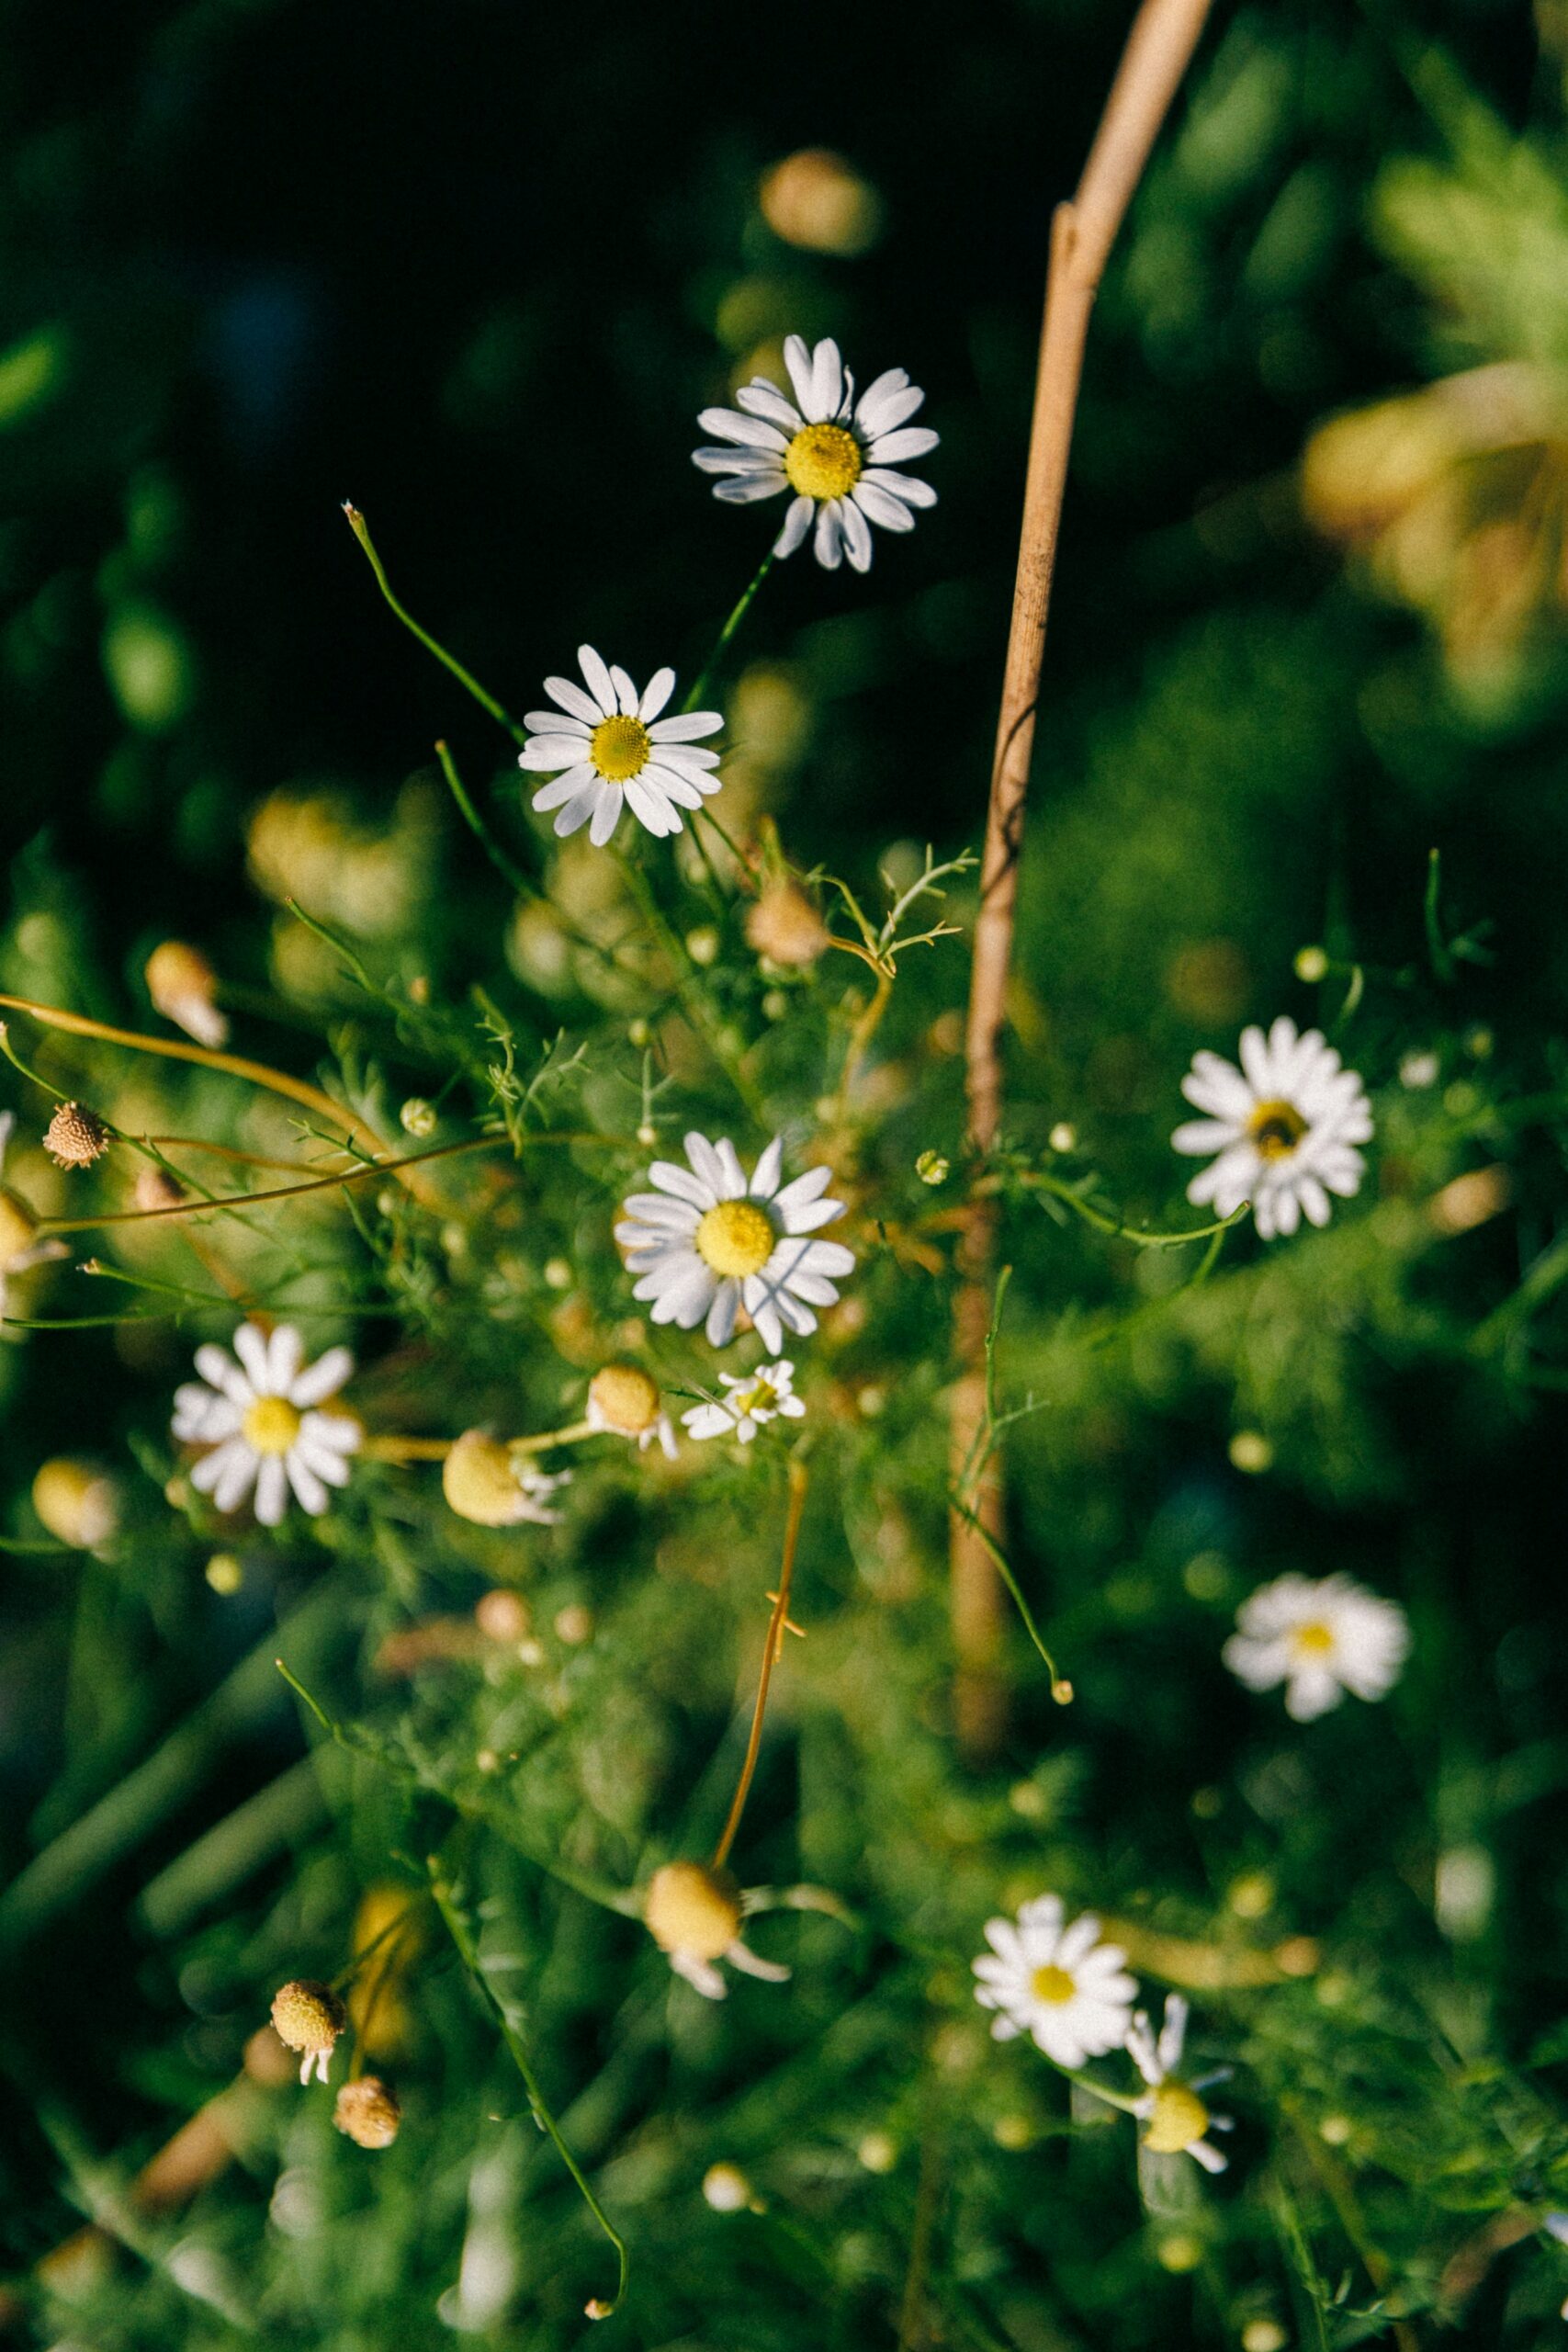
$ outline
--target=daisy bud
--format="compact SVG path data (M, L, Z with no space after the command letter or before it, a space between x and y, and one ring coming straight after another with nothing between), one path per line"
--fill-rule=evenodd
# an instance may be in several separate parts
M82 1104L73 1102L61 1104L55 1111L44 1137L44 1148L59 1168L91 1165L107 1151L110 1139L109 1131L96 1113Z
M424 1098L413 1097L404 1102L400 1113L400 1123L406 1133L417 1139L425 1139L434 1134L438 1120L434 1106Z
M749 909L745 922L745 935L753 950L775 965L808 969L829 945L830 935L811 900L793 881L782 880L770 885Z
M31 1487L34 1511L49 1533L73 1549L90 1550L112 1539L118 1525L118 1493L113 1482L97 1464L78 1458L56 1457L41 1464Z
M147 1212L180 1205L185 1197L184 1189L166 1169L153 1165L144 1165L137 1173L133 1192L134 1204L137 1209Z
M473 1430L461 1434L444 1461L443 1491L447 1504L457 1515L476 1524L493 1527L513 1524L525 1516L524 1495L506 1446L484 1430Z
M316 1980L289 1980L275 1996L271 2009L272 2023L280 2040L290 2049L302 2054L300 2082L308 2081L313 2070L324 2083L333 2047L348 2023L345 2007L329 1986Z
M1172 2154L1183 2153L1204 2135L1210 2121L1208 2110L1197 2094L1181 2083L1168 2080L1155 2089L1144 2143L1153 2154Z
M728 1874L691 1861L676 1861L661 1867L649 1883L644 1900L644 1921L660 1949L710 1962L726 1954L739 1938L743 1916L739 1892Z
M375 2150L389 2146L397 2135L400 2121L400 2105L395 2092L382 2078L367 2075L344 2085L337 2093L333 2116L333 2126L361 2147Z
M589 1400L596 1417L607 1430L635 1438L656 1426L660 1409L660 1390L649 1374L634 1366L611 1364L603 1367L590 1383Z
M229 1035L229 1023L216 1003L218 976L209 960L197 949L179 940L167 940L154 949L144 969L144 981L155 1011L209 1049L221 1046Z
M945 1156L929 1148L919 1155L916 1163L916 1172L921 1182L934 1189L945 1182L950 1172L950 1161Z
M514 1590L502 1587L493 1589L481 1596L475 1608L475 1619L480 1632L487 1639L502 1644L513 1644L525 1640L531 1631L532 1618L527 1602Z
M850 257L864 253L874 243L882 223L882 205L875 190L840 155L825 148L799 150L771 168L761 181L758 202L767 224L781 240L800 248Z
M703 2179L702 2191L705 2202L716 2212L733 2212L743 2209L750 2201L750 2185L745 2175L735 2165L720 2162L709 2167Z
M1307 945L1297 952L1293 967L1296 977L1305 985L1315 985L1323 980L1328 970L1328 959L1321 945Z

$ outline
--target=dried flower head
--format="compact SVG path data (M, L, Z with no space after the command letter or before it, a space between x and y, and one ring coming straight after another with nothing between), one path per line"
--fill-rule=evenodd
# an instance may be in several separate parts
M54 1457L41 1464L33 1480L32 1500L35 1512L48 1532L74 1549L90 1550L112 1539L118 1525L118 1490L99 1464L74 1457Z
M308 2082L313 2070L321 2082L327 2081L331 2055L348 2021L344 2004L329 1986L316 1980L289 1980L276 1994L271 2007L272 2021L280 2040L290 2049L301 2054L300 2082Z
M596 1430L635 1439L642 1451L657 1439L667 1457L673 1458L677 1449L669 1418L661 1411L660 1389L649 1374L636 1366L614 1363L603 1367L593 1377L588 1392L586 1418Z
M390 2145L397 2136L401 2118L400 2104L394 2090L380 2077L367 2075L344 2084L337 2093L333 2114L333 2127L365 2149L381 2149Z
M756 953L781 967L806 968L812 967L830 944L830 934L812 901L794 882L784 878L769 885L748 910L744 926L747 941Z
M728 1872L691 1861L676 1861L662 1866L650 1880L644 1895L644 1922L676 1972L707 1998L724 1998L727 1987L715 1963L722 1958L743 1972L773 1983L785 1980L789 1970L760 1961L749 1951L740 1936L746 1905L739 1890Z
M155 1010L209 1048L220 1048L229 1035L229 1023L216 1003L218 975L202 952L184 942L171 939L155 947L144 968L144 981Z
M73 1101L58 1105L44 1136L44 1148L57 1165L62 1168L91 1165L106 1152L110 1141L110 1133L101 1119L90 1109Z
M549 1476L535 1469L530 1462L483 1430L465 1431L453 1444L443 1465L443 1493L449 1507L459 1516L480 1526L500 1527L528 1521L555 1524L559 1514L546 1508L546 1498L570 1475Z

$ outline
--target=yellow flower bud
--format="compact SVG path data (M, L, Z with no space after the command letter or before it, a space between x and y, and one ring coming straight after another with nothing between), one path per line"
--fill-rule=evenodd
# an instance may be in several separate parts
M400 2121L400 2105L396 2094L385 2081L375 2075L364 2075L343 2086L337 2093L333 2116L333 2127L366 2149L384 2149L396 2139Z
M443 1467L443 1491L449 1507L459 1516L474 1523L492 1527L514 1524L529 1515L527 1502L506 1446L485 1431L473 1429L462 1434L452 1446Z
M644 1900L644 1921L660 1949L709 1962L724 1955L739 1936L742 1914L739 1892L728 1874L691 1861L676 1861L661 1867L649 1883Z
M290 2049L302 2054L300 2082L306 2082L313 2070L325 2082L331 2055L348 2021L344 2004L329 1986L316 1980L289 1980L276 1994L271 2007L272 2023L280 2040Z
M592 1380L588 1394L591 1411L609 1430L630 1437L639 1436L656 1424L660 1408L660 1390L650 1375L637 1367L612 1363L602 1368Z
M215 1002L218 977L209 961L197 949L179 940L167 940L154 949L144 969L144 980L154 1009L207 1047L221 1047L229 1034L229 1023Z
M1203 2136L1210 2120L1208 2110L1197 2094L1182 2084L1168 2081L1156 2088L1145 2143L1152 2153L1164 2154L1179 2154Z
M811 900L793 881L780 880L767 887L749 910L744 926L748 942L756 953L779 966L807 969L829 947L830 935Z
M96 1464L79 1458L55 1457L42 1464L35 1476L32 1490L33 1510L48 1532L73 1548L89 1550L112 1539L118 1523L118 1493L114 1483Z

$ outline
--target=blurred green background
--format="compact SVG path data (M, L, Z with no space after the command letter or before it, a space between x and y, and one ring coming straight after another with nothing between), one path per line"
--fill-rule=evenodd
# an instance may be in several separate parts
M1020 1247L1017 1375L1050 1394L1052 1414L1021 1430L1015 1537L1080 1686L1076 1719L1023 1702L1011 1748L979 1791L862 1693L860 1812L834 1816L842 1754L820 1724L797 1760L816 1848L778 1866L936 1904L948 1869L985 1905L995 1873L924 1851L944 1804L941 1838L1022 1868L1038 1823L1089 1843L1121 1904L1156 1885L1218 1905L1254 1860L1291 1891L1279 1929L1331 1916L1363 1951L1410 1938L1410 1968L1457 1972L1443 2027L1466 2054L1524 2053L1557 2016L1567 1883L1554 1837L1568 1681L1556 1530L1562 1512L1562 1334L1546 1278L1508 1323L1489 1323L1553 1245L1564 1208L1561 1112L1487 1125L1499 1103L1558 1103L1568 980L1568 11L1544 0L1276 0L1220 7L1119 244L1092 332L1048 647L1012 1006L1010 1136L1033 1148L1060 1121L1122 1203L1180 1220L1179 1073L1200 1046L1230 1052L1242 1021L1333 1019L1367 967L1353 1021L1336 1033L1380 1103L1379 1201L1364 1200L1307 1257L1236 1245L1236 1272L1158 1323L1159 1268L1032 1229ZM395 585L419 616L518 712L585 638L640 676L668 659L693 674L776 526L775 510L716 506L689 461L698 412L762 368L786 332L834 334L861 379L903 365L927 390L940 503L867 578L785 566L750 622L728 701L738 803L868 888L925 843L978 840L1011 584L1043 266L1052 206L1072 188L1127 27L1107 0L592 13L479 4L78 6L0 9L0 832L10 862L0 987L144 1026L141 967L162 936L198 938L220 965L245 1048L312 1060L342 1011L279 900L316 889L316 912L454 998L497 963L495 882L439 797L432 745L447 739L500 828L543 877L548 848L498 737L381 605L339 509L367 515ZM51 1557L5 1560L0 1606L0 1858L8 1876L224 1690L154 1835L61 1883L24 1939L0 1943L21 2098L6 2119L6 2266L19 2276L73 2225L60 2150L152 2144L207 2077L232 2070L245 1928L188 1949L202 1911L146 1891L238 1804L276 1786L302 1752L265 1659L237 1697L222 1679L309 1590L296 1562L222 1602L150 1531L133 1574L80 1589ZM1007 2256L955 2240L960 2298L931 2341L1071 2346L1235 2341L1241 2322L1211 2283L1192 2304L1120 2235L1095 2151L1046 2226L1035 2184L973 2192L1020 2218ZM1417 1622L1408 1690L1368 1723L1335 1724L1310 1770L1250 1732L1213 1655L1239 1596L1267 1573L1345 1567L1399 1596ZM793 2183L837 2247L830 2287L784 2237L747 2254L720 2300L721 2324L700 2297L731 2251L683 2247L682 2208L658 2206L671 2270L651 2344L894 2341L833 2166ZM8 1330L0 1348L0 1527L38 1535L25 1501L36 1464L65 1447L155 1440L188 1342ZM955 948L900 996L883 1105L902 1162L962 1135L952 1009L963 1001ZM1411 1203L1476 1165L1506 1164L1506 1216L1455 1227L1435 1272ZM85 2341L218 2343L237 2324L189 2291ZM726 2109L735 2149L770 2133L705 2044L671 2109ZM1491 1876L1469 1909L1432 1917L1432 1855L1480 1852ZM290 2309L276 2341L381 2346L370 2287L334 2329ZM919 1708L945 1670L938 1603L889 1686ZM288 1918L314 1929L352 1900L339 1865L315 1854ZM1550 2296L1506 2317L1501 2286L1463 2342L1548 2341ZM1486 959L1428 966L1428 854L1441 850L1442 921ZM913 1962L865 2047L883 2055L922 2030ZM1067 2227L1103 2235L1035 2306L1022 2285ZM545 1031L574 1011L512 938L510 971ZM1303 2068L1314 2032L1272 2012L1250 2063ZM730 1686L721 1667L695 1706L694 1750L722 1731ZM1272 1474L1250 1477L1226 1455L1236 1432L1262 1434ZM883 1594L903 1592L904 1540L881 1518ZM1292 974L1298 949L1321 943L1334 967L1319 994ZM944 1329L945 1305L907 1304L901 1331ZM418 2245L423 2208L408 2174L399 2245ZM0 1097L37 1128L37 1098L0 1072ZM256 1827L269 1899L284 1883L265 1820ZM1103 1346L1060 1310L1122 1317ZM561 1996L572 2052L597 2030Z

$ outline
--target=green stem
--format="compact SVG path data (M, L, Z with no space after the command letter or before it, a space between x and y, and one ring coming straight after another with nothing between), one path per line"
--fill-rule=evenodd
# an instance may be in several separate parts
M448 747L444 740L436 741L434 749L446 781L457 805L493 866L509 887L519 895L536 897L540 895L494 838L460 778Z
M525 743L527 732L515 722L502 703L485 689L445 647L413 619L394 594L362 514L348 501L343 510L373 571L383 597L395 616L519 745Z
M528 2052L509 2015L482 1970L479 1956L453 1890L443 1876L439 1857L432 1856L427 1860L432 1894L468 1976L499 2024L502 2036L523 2080L535 2118L550 2139L592 2216L615 2249L618 2266L616 2292L607 2305L596 2300L588 2306L590 2315L597 2319L610 2316L626 2293L628 2265L626 2245L607 2216L565 2141L544 2098Z
M707 660L682 706L682 713L689 714L700 708L710 682L775 560L773 550L770 548L728 617Z

